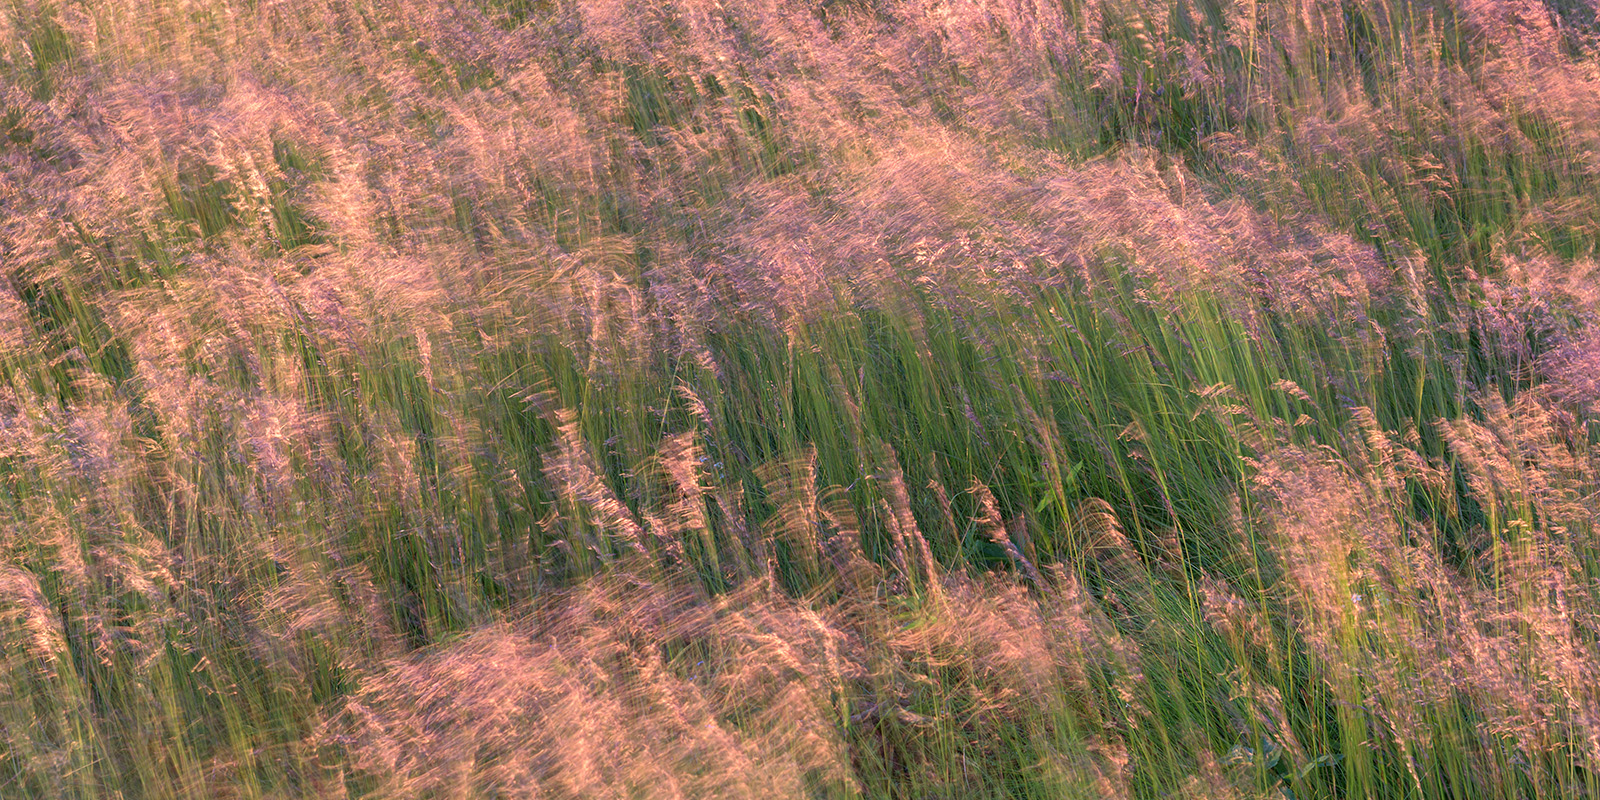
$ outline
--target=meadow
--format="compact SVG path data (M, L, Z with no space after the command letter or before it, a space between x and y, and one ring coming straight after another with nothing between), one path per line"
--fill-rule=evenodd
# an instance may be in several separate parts
M1147 798L1600 799L1600 21L1587 0L0 0L0 798Z

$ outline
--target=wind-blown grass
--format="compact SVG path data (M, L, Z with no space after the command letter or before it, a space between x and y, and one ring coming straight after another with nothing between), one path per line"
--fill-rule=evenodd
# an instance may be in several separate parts
M1489 0L970 2L966 0L222 2L5 2L0 20L0 797L1022 797L1557 798L1600 796L1600 387L1599 41L1593 5Z

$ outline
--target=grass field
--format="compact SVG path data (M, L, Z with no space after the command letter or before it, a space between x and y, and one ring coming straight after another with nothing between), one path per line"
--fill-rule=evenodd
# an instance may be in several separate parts
M1600 798L1600 22L1584 0L0 0L0 798L140 798Z

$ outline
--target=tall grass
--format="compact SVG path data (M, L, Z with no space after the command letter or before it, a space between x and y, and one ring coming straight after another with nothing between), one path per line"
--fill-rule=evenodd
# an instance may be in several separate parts
M0 28L0 797L611 797L1556 798L1600 796L1600 387L1599 34L1592 5L1511 0L1171 0L323 1L5 0Z

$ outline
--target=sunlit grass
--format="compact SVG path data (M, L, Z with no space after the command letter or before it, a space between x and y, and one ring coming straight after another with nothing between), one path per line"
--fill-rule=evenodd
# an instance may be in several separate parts
M1530 3L640 3L13 3L0 11L0 797L991 797L1562 798L1600 795L1600 543L1596 539L1600 127L1593 13Z

